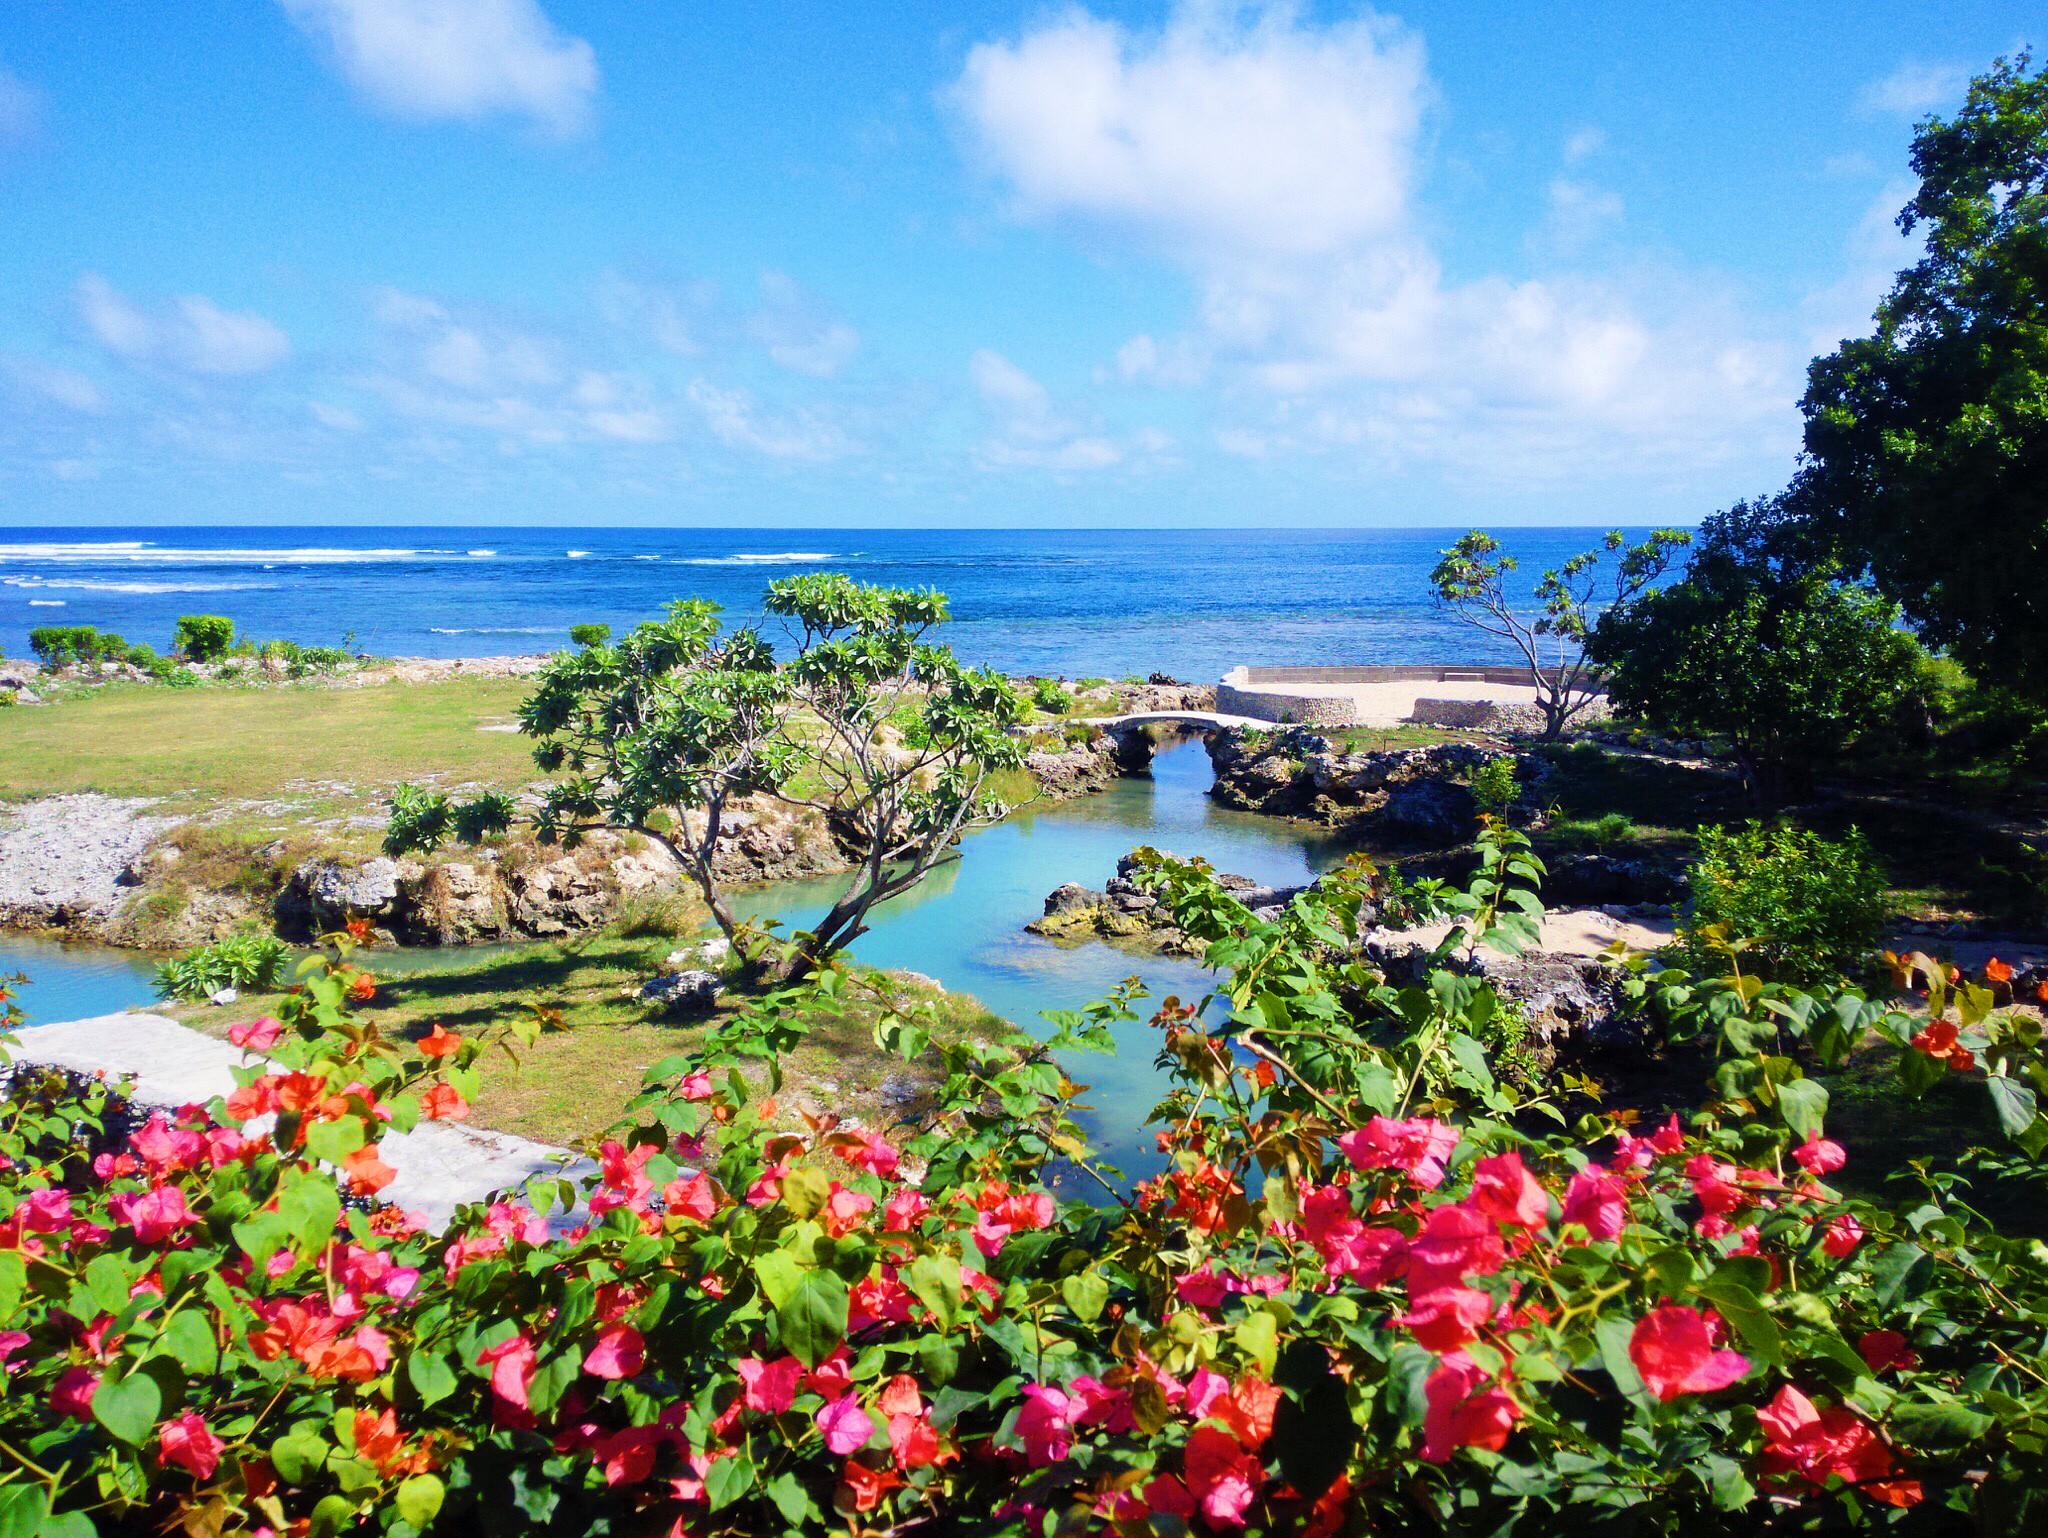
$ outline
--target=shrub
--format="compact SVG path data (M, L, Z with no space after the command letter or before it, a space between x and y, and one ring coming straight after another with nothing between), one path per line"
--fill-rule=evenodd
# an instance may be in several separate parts
M1562 818L1552 821L1548 830L1551 841L1565 848L1594 850L1611 848L1632 841L1639 831L1628 815L1618 812L1610 812L1593 819L1576 819Z
M103 642L117 638L103 638L93 626L44 626L32 629L29 634L30 647L39 660L52 667L90 663L101 659Z
M1868 960L1886 921L1885 882L1862 835L1853 829L1839 842L1783 824L1768 826L1753 822L1739 830L1711 827L1700 830L1699 853L1689 871L1691 899L1680 939L1694 967L1711 968L1725 943L1747 943L1739 958L1742 969L1778 981L1821 984L1858 971Z
M568 633L572 643L580 648L589 649L602 646L609 642L612 632L611 626L603 623L582 623L571 626Z
M160 995L167 998L204 999L228 986L242 990L267 990L275 986L290 955L289 947L272 936L253 935L232 935L210 945L198 947L158 965L155 982Z
M212 662L226 656L234 643L234 624L230 618L213 615L186 615L176 621L173 637L173 649L193 662Z
M1471 775L1470 788L1480 809L1496 816L1505 815L1519 797L1516 761L1507 755L1486 759Z
M1143 878L1220 973L1213 1006L1166 1001L1155 1018L1173 1085L1153 1116L1166 1167L1098 1205L1050 1189L1044 1177L1111 1179L1089 1156L1055 1052L1101 1046L1134 1017L1132 990L1053 1022L1052 1038L932 1043L913 1005L885 993L880 1045L941 1072L929 1104L888 1129L777 1116L777 1069L845 990L888 985L841 972L749 1000L695 1050L652 1067L630 1124L603 1143L574 1220L550 1224L558 1182L463 1210L438 1234L373 1203L394 1181L385 1136L468 1112L483 1056L537 1024L393 1040L348 1008L365 984L346 953L305 969L280 1014L230 1031L254 1057L224 1101L134 1120L105 1084L38 1073L17 1079L0 1137L0 1314L7 1361L0 1444L36 1464L0 1473L10 1530L65 1537L134 1532L468 1534L1265 1534L2038 1532L2048 1512L2039 1424L2048 1411L2047 1276L2030 1239L1996 1234L1935 1175L1890 1204L1847 1198L1825 1181L1849 1156L1825 1135L1827 1090L1803 1071L1879 1041L1908 1097L1981 1061L2014 1155L2002 1178L2037 1183L2044 1127L2023 1081L2043 1070L2039 1030L1915 956L1899 981L1926 987L1925 1011L1644 973L1630 985L1719 1060L1712 1091L1690 1124L1598 1112L1545 1128L1569 1081L1523 1091L1502 1082L1477 1036L1502 1010L1487 982L1452 970L1453 950L1514 941L1535 864L1513 836L1494 834L1425 981L1397 990L1359 967L1353 946L1370 879L1354 869L1261 921L1195 866L1154 858Z
M1050 714L1063 714L1072 708L1074 696L1063 688L1057 679L1046 678L1037 680L1033 687L1032 700L1035 707Z

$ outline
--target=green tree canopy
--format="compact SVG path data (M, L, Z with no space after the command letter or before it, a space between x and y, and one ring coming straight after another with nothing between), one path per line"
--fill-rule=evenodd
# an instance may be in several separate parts
M1815 766L1860 735L1889 721L1914 681L1921 650L1913 636L1898 627L1899 610L1893 602L1821 565L1778 561L1759 534L1775 520L1753 504L1740 504L1703 525L1700 546L1683 581L1638 595L1602 616L1588 649L1605 671L1610 696L1620 708L1669 730L1727 738L1754 793L1773 800L1806 785Z
M2024 54L1979 76L1953 119L1927 118L1915 134L1911 162L1921 185L1897 221L1903 231L1925 235L1925 257L1903 272L1877 311L1874 333L1813 362L1805 398L1805 458L1790 510L1854 569L1866 571L1938 644L1984 679L2048 699L2048 80Z

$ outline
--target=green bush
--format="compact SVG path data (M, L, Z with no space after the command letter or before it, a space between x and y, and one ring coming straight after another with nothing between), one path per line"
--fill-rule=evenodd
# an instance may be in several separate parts
M1053 714L1062 714L1072 708L1074 696L1063 688L1057 679L1039 679L1034 685L1032 693L1032 703L1040 710Z
M570 627L569 636L572 643L580 648L589 649L605 645L611 638L612 630L608 624L592 622L577 624Z
M1482 810L1495 815L1504 815L1519 797L1516 761L1512 757L1502 756L1488 759L1473 772L1469 783L1473 796Z
M1883 878L1862 835L1853 829L1839 842L1791 826L1751 823L1739 830L1714 827L1701 829L1699 853L1689 872L1691 903L1680 936L1680 947L1696 970L1711 971L1717 958L1726 967L1724 945L1738 944L1741 970L1796 985L1831 982L1860 968L1877 942L1886 918Z
M1638 829L1628 816L1619 812L1611 812L1594 819L1555 819L1548 829L1551 842L1570 849L1607 849L1630 841L1637 835Z
M111 644L125 649L125 642L112 635L102 636L93 626L43 626L31 630L29 637L31 650L46 666L57 667L98 662Z
M227 654L234 641L234 624L230 618L214 615L186 615L176 621L173 638L173 649L190 660L200 662L216 661Z
M203 999L224 988L267 990L275 985L290 956L289 947L274 937L266 935L234 935L208 946L202 946L159 964L154 981L161 998Z

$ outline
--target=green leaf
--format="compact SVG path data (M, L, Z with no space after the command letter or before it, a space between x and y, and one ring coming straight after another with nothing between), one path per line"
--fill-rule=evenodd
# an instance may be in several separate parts
M1801 1078L1781 1084L1778 1089L1779 1108L1788 1126L1803 1139L1810 1140L1821 1136L1829 1101L1827 1089L1816 1080Z
M835 1273L820 1270L807 1273L787 1301L777 1311L781 1344L808 1367L816 1367L843 1339L848 1321L849 1301L847 1286Z
M16 1485L9 1487L0 1487L0 1538L41 1538L46 1531L49 1510L47 1493L41 1485Z
M762 1254L753 1261L753 1270L771 1307L779 1309L794 1292L805 1274L805 1270L790 1252L784 1249L773 1249Z
M705 1483L711 1511L716 1512L741 1499L754 1486L756 1473L753 1463L744 1451L733 1456L717 1459L711 1465L705 1476Z
M348 1156L364 1146L365 1138L361 1122L351 1115L313 1123L305 1131L305 1147L310 1157L338 1166Z
M210 1376L218 1367L219 1351L213 1328L196 1312L185 1310L173 1315L157 1338L156 1347L176 1360L188 1375L198 1377Z
M1318 1342L1296 1339L1281 1355L1273 1379L1285 1391L1275 1413L1272 1442L1277 1447L1282 1477L1312 1498L1320 1495L1345 1468L1360 1432L1352 1417L1344 1384L1331 1369L1328 1351Z
M280 1212L259 1212L233 1225L232 1230L236 1243L259 1271L281 1249L290 1242L292 1235L291 1223Z
M329 1449L328 1444L319 1437L294 1433L277 1438L270 1446L270 1457L280 1476L287 1484L303 1486L312 1482L324 1467Z
M1277 1321L1271 1313L1261 1310L1246 1315L1234 1329L1232 1338L1235 1346L1258 1365L1262 1373L1269 1375L1273 1372L1277 1351Z
M161 1418L163 1406L161 1390L155 1380L144 1373L136 1372L124 1378L102 1380L91 1399L91 1414L112 1435L121 1441L138 1446L148 1439Z
M1776 1362L1782 1354L1782 1331L1757 1294L1740 1274L1729 1274L1726 1264L1700 1282L1698 1290L1734 1328L1742 1343L1755 1356L1766 1362Z
M793 1473L783 1472L764 1486L765 1493L791 1527L800 1528L806 1524L822 1522L822 1516L809 1494Z
M406 1360L407 1377L424 1405L431 1406L454 1393L458 1385L457 1376L444 1356L436 1352L416 1351Z
M957 1374L961 1352L957 1341L941 1334L923 1336L918 1345L918 1351L921 1367L934 1386L943 1387L951 1382Z
M1092 1269L1076 1272L1063 1279L1061 1286L1062 1297L1076 1318L1086 1323L1092 1323L1099 1317L1107 1303L1109 1288L1107 1281L1099 1272Z
M959 1261L950 1255L928 1254L917 1258L908 1269L908 1283L916 1297L925 1305L941 1328L950 1330L958 1323L961 1305L961 1275Z
M2016 1139L2026 1133L2038 1115L2038 1103L2034 1090L2012 1079L2001 1076L1987 1079L1987 1086L2001 1126L2008 1136Z
M1654 1403L1635 1366L1628 1349L1633 1329L1633 1321L1612 1316L1599 1319L1594 1331L1600 1354L1601 1363L1620 1391L1634 1402L1646 1405Z
M1895 1243L1885 1248L1871 1265L1871 1274L1876 1302L1880 1310L1888 1311L1913 1289L1913 1280L1928 1260L1926 1252L1918 1246L1910 1243Z
M97 1538L98 1530L90 1517L83 1512L73 1511L50 1516L38 1531L37 1538Z
M1979 1441L1996 1423L1994 1417L1976 1411L1961 1403L1952 1401L1939 1403L1902 1403L1895 1406L1890 1419L1890 1427L1904 1443L1916 1449L1959 1449Z
M1725 1456L1709 1455L1705 1461L1702 1475L1717 1508L1723 1511L1736 1511L1744 1508L1755 1498L1756 1492L1741 1464Z
M395 1501L399 1514L415 1527L424 1530L441 1509L446 1492L443 1482L433 1474L421 1473L406 1479L398 1488Z

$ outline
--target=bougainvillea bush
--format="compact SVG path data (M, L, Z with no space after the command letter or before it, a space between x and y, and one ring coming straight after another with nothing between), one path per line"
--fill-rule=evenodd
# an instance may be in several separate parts
M603 1144L597 1178L470 1210L436 1234L374 1200L391 1179L387 1139L424 1119L464 1116L495 1033L390 1040L353 1008L373 988L344 941L274 1019L236 1028L250 1064L225 1102L161 1112L122 1132L107 1087L20 1071L0 1127L0 1533L1118 1534L2032 1532L2044 1525L2048 1268L2037 1240L1993 1233L1971 1212L1958 1167L1907 1171L1895 1202L1847 1200L1818 1070L1854 1051L1894 1057L1902 1098L1958 1073L1982 1078L2011 1143L1970 1175L2036 1181L2044 1138L2039 1024L1996 992L1907 957L1895 1001L1807 994L1745 978L1634 974L1645 1018L1712 1075L1687 1114L1636 1118L1603 1109L1569 1074L1532 1096L1496 1080L1481 1042L1499 1000L1465 965L1470 947L1527 939L1538 867L1513 835L1496 834L1427 985L1395 989L1366 966L1353 942L1370 871L1352 868L1263 922L1192 866L1157 859L1147 875L1218 971L1212 997L1156 1007L1170 1090L1154 1114L1164 1171L1132 1187L1089 1158L1064 1062L1136 1011L1134 989L1056 1022L1052 1040L930 1046L913 1014L886 1013L878 1036L944 1079L916 1120L885 1128L796 1118L777 1105L776 1060L863 980L836 970L760 999L698 1054L656 1065L631 1125Z

